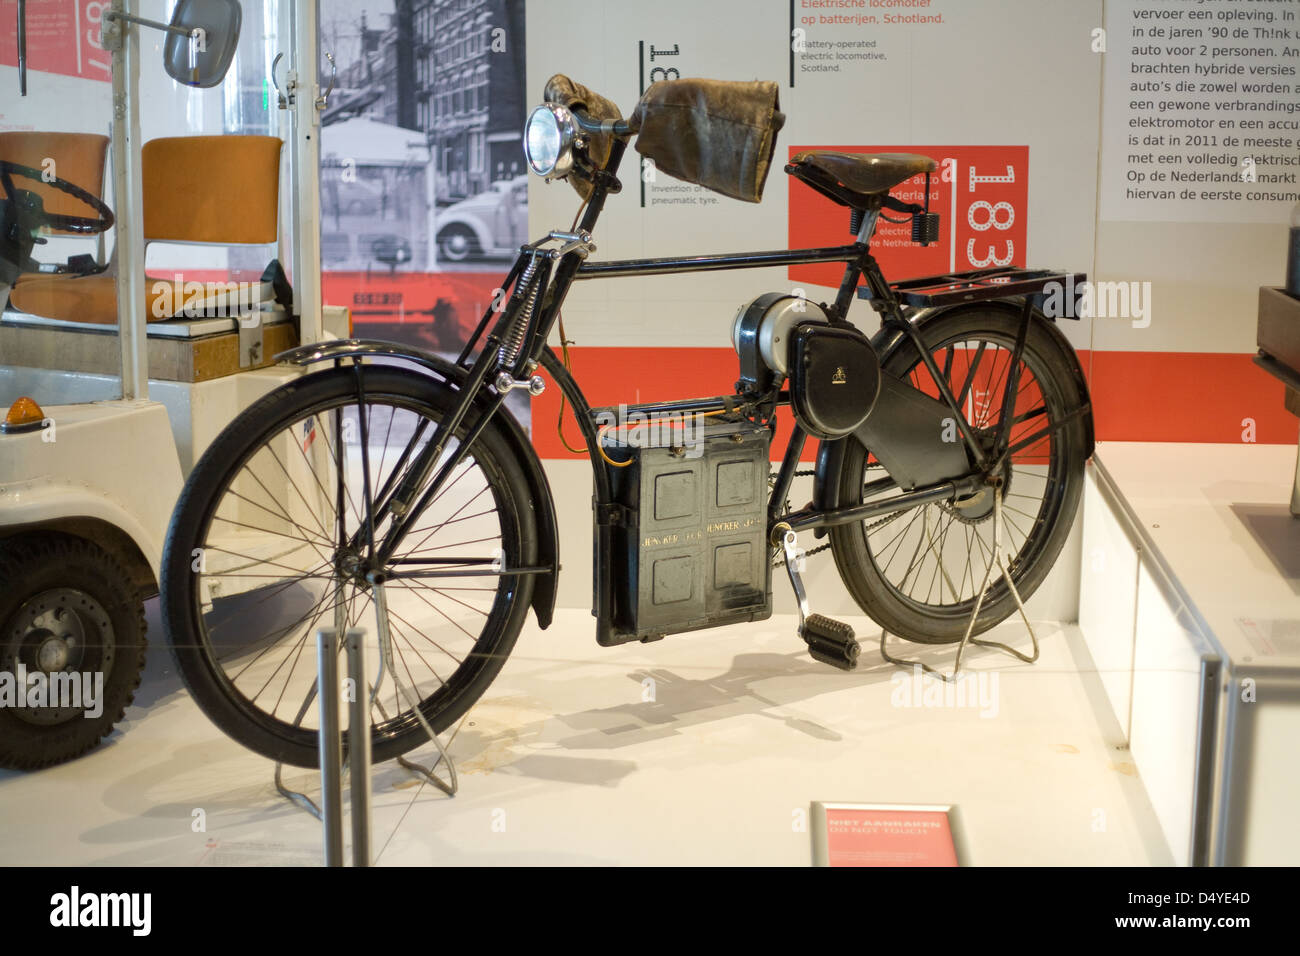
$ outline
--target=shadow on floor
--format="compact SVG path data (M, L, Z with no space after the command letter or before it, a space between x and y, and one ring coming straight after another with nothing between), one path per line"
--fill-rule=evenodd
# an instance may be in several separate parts
M1288 506L1277 504L1251 504L1235 503L1230 506L1232 511L1260 545L1294 593L1300 596L1300 519L1291 515Z

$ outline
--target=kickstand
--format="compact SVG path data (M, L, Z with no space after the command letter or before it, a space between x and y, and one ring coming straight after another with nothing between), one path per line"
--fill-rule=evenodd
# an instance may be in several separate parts
M282 780L282 773L283 763L276 761L274 775L274 782L277 792L290 802L305 810L318 820L322 820L322 810L306 794L286 788Z
M395 668L389 668L390 648L385 591L381 582L371 585L377 613L377 625L380 663L378 673L370 693L371 704L378 709L382 718L388 720L388 714L378 698L380 688L386 674L390 672L398 693L411 707L419 722L438 751L439 756L430 767L425 767L398 756L397 763L410 772L425 779L447 795L454 797L458 790L458 778L455 766L444 746L412 699ZM318 820L322 819L322 809L305 794L287 788L282 781L282 763L275 764L274 779L276 789L285 799L310 813ZM314 680L294 721L294 726L299 726L317 694L317 684ZM435 774L438 765L445 761L448 769L448 780L444 781ZM347 775L349 768L345 761L342 770Z
M396 690L415 716L440 755L431 766L425 767L407 760L399 755L397 763L410 772L425 779L451 798L458 792L458 778L455 766L444 746L426 719L416 700L401 681L397 668L393 666L390 670ZM385 589L382 582L374 582L371 587L377 614L378 631L381 662L381 678L391 650ZM441 762L446 762L448 777L446 782L433 773ZM379 708L381 715L387 721L388 716L378 699L378 682L371 701Z
M430 739L438 750L439 756L430 767L425 767L412 762L401 756L396 758L396 762L411 773L422 777L449 796L455 796L458 789L458 779L455 766L441 741L423 719L421 714L420 721ZM318 820L322 819L322 810L307 794L289 789L283 782L283 763L277 761L274 770L274 784L278 793L290 802L309 813ZM314 683L295 721L295 726L299 724L315 696ZM445 781L437 776L434 772L442 761L447 763L449 780ZM388 716L381 702L375 701L383 719L387 720ZM349 772L346 763L343 768L344 776ZM393 681L398 682L396 674ZM406 688L402 688L404 697Z
M970 645L1000 649L1026 663L1033 663L1039 658L1040 648L1036 634L1025 609L1017 588L1003 559L1003 527L1001 481L993 486L994 503L993 514L994 532L992 550L993 559L989 563L965 632L958 647L952 674L948 675L924 662L893 657L886 651L886 639L890 632L882 629L880 641L880 652L883 660L896 665L914 667L918 666L924 671L946 682L954 682L960 675L962 658L965 648ZM1032 642L1033 652L1029 656L1004 643L977 639L970 637L989 590L995 562L1013 597ZM927 508L924 521L923 533L929 541L931 548L935 549L935 542L931 533ZM955 596L957 592L944 569L943 574ZM942 554L938 557L942 571Z
M458 780L454 765L438 737L435 735L430 738L439 752L439 757L431 766L427 767L410 762L404 757L398 757L397 761L400 766L417 775L423 777L447 795L454 797L458 789ZM445 781L435 775L434 771L440 762L445 760L447 764L449 781Z
M396 763L416 776L422 777L449 796L454 797L458 790L458 778L455 765L438 736L434 733L417 709L416 712L421 724L430 740L438 751L438 758L428 767L409 761L403 756L396 757ZM435 774L438 765L445 761L448 769L448 779L444 780ZM387 714L382 705L377 703L382 717L387 720ZM398 680L394 674L395 683Z
M305 810L318 820L322 820L322 809L304 793L292 790L286 787L283 782L283 762L276 761L274 771L274 784L277 792L287 800ZM299 726L303 718L309 709L316 696L318 683L314 680L294 721L294 727ZM346 773L346 765L342 771Z

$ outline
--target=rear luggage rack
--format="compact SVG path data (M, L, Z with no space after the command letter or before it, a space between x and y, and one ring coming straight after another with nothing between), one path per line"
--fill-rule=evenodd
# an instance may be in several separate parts
M902 304L922 308L1013 297L1031 296L1040 299L1033 304L1041 308L1043 297L1055 291L1062 299L1060 312L1065 317L1078 318L1077 302L1087 278L1086 273L1072 273L1055 270L1002 267L916 278L893 283L891 287ZM860 298L871 299L870 288L863 286L856 290ZM1067 304L1063 297L1072 300Z

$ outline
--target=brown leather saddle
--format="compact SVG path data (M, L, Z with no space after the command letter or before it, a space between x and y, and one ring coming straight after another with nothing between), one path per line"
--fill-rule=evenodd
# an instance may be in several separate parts
M852 154L826 150L811 150L795 154L784 170L841 205L863 209L879 208L891 188L919 174L932 173L937 169L937 163L929 157L913 154Z

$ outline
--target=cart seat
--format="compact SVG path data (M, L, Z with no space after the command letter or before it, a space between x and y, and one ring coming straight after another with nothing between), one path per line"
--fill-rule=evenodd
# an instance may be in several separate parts
M98 274L83 276L53 275L24 275L11 291L10 302L16 311L46 318L102 325L117 325L116 282L112 275ZM144 311L148 323L172 319L186 310L186 315L235 315L241 311L241 306L250 304L255 306L273 301L275 297L271 282L261 282L241 299L239 293L227 293L223 284L204 285L202 294L197 294L191 283L188 300L184 282L174 279L146 277Z
M141 151L144 241L226 244L271 244L278 240L279 177L281 142L276 136L220 135L160 138L147 142ZM28 274L20 276L10 292L11 305L18 311L46 318L105 325L117 325L115 279L110 275ZM241 311L225 292L205 288L203 298L187 297L183 279L145 277L144 311L148 323L170 319L187 311L205 315L230 315ZM270 282L262 282L252 297L254 305L276 298Z
M919 174L935 172L937 163L929 157L915 154L854 154L825 150L810 150L799 153L792 158L785 171L843 205L859 208L879 207L879 198L895 186Z

